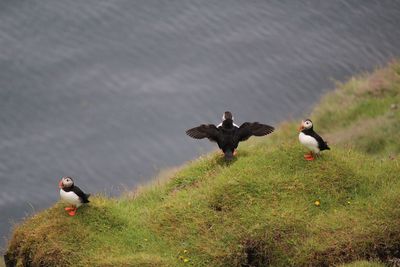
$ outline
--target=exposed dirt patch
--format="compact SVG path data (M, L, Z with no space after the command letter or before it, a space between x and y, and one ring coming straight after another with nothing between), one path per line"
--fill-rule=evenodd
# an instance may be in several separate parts
M265 247L263 243L259 241L255 240L248 239L243 242L243 249L244 255L243 260L240 266L243 267L264 267L269 266L269 258L265 250Z

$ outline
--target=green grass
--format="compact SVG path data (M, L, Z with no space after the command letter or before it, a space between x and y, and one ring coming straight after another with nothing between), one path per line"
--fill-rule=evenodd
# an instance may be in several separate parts
M358 261L348 264L342 265L340 266L347 267L384 267L385 265L381 263L373 261L370 262L366 261Z
M354 78L344 84L338 84L338 89L326 95L321 101L312 114L312 116L318 123L318 128L322 132L328 133L326 137L329 140L340 146L354 149L378 157L392 157L398 155L400 152L399 134L400 130L400 63L394 62L388 67L377 70L373 73Z
M297 266L322 266L348 264L343 266L384 266L379 261L387 264L400 256L400 206L399 109L391 108L392 104L400 104L400 63L394 63L372 74L353 79L325 97L311 115L316 129L326 136L332 149L314 162L306 162L302 157L306 151L297 141L296 122L284 122L272 136L253 139L241 145L236 159L227 165L218 154L211 154L188 164L172 174L170 178L142 188L137 192L115 199L93 196L90 204L79 209L76 217L69 217L63 209L64 205L59 203L16 226L8 247L8 255L21 265L26 264L52 266Z

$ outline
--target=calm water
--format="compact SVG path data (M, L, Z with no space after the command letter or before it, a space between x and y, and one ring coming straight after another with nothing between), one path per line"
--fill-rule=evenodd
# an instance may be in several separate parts
M371 69L400 54L400 1L383 0L369 1L244 1L217 0L213 1L97 0L78 1L30 0L2 0L0 6L0 234L3 244L13 222L17 222L27 214L47 207L59 199L57 184L60 177L66 174L77 178L77 182L84 190L115 195L123 188L132 188L147 181L160 169L180 164L212 149L209 143L189 139L184 133L185 129L204 122L217 123L225 110L233 110L237 124L249 119L273 124L290 117L298 117L307 112L323 93L333 87L333 80L344 80L350 75Z

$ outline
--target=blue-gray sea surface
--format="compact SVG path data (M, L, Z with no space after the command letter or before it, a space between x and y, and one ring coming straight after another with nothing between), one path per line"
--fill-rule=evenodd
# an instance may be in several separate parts
M149 181L160 169L181 164L215 148L205 140L197 141L185 136L185 129L204 123L218 123L224 110L233 110L237 124L246 121L258 121L273 124L288 118L299 118L310 110L323 93L334 87L334 80L344 81L351 75L370 70L400 55L400 1L385 0L341 1L270 1L220 0L208 1L186 0L88 0L84 1L40 0L2 0L0 4L0 225L1 247L8 236L12 225L26 215L50 206L59 199L58 180L65 175L76 177L76 183L83 189L92 193L103 192L109 195L117 195L125 188L129 189Z

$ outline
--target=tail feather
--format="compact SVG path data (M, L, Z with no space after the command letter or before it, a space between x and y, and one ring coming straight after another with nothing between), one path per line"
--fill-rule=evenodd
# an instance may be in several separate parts
M89 203L90 202L88 198L89 198L91 194L89 193L90 194L85 194L85 198L83 200L84 203Z
M225 158L227 161L231 161L233 158L233 152L231 150L228 150L224 151Z
M324 150L330 150L330 147L329 147L327 142L324 142L324 146L320 149L321 151Z

